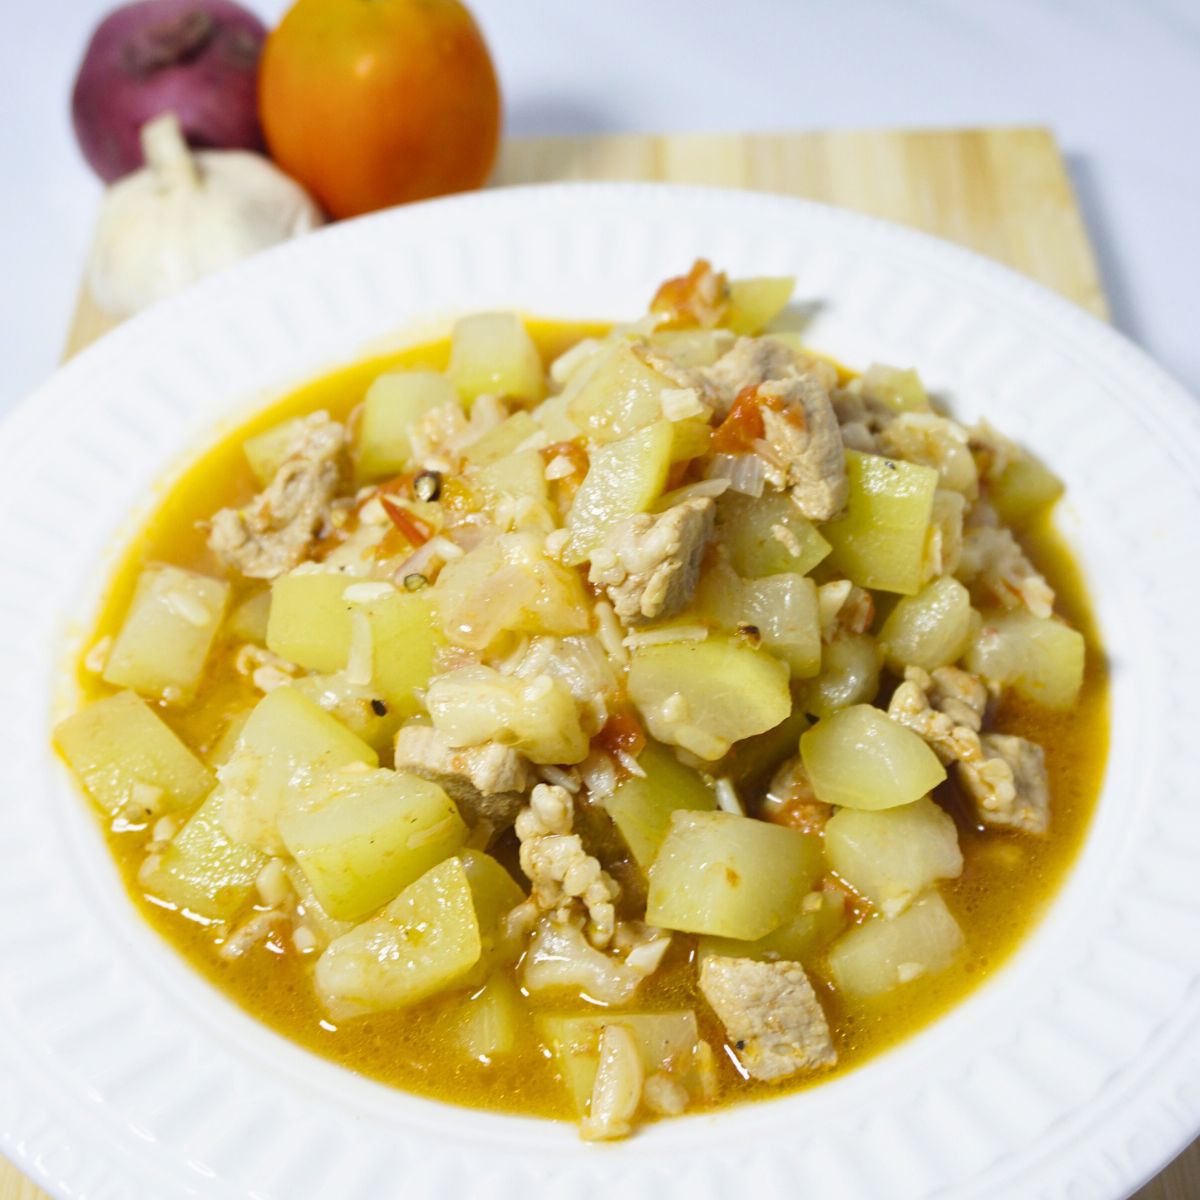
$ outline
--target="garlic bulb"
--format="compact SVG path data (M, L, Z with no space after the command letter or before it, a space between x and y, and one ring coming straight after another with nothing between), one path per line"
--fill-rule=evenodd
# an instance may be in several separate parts
M247 151L191 151L174 114L166 113L148 122L140 131L146 166L111 186L104 200L88 268L89 287L96 303L113 315L128 315L257 251L313 229L323 222L323 214L303 189L261 156Z

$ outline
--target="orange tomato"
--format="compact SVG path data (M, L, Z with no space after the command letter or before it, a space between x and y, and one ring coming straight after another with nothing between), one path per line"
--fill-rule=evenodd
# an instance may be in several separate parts
M298 0L267 40L261 62L259 82L260 116L270 153L281 168L307 187L332 217L347 217L403 202L481 186L494 163L500 128L500 95L491 56L471 14L456 0Z

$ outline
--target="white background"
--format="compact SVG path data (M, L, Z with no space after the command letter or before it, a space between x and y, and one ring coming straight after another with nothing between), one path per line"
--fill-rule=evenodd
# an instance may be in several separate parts
M472 0L501 72L511 134L1046 123L1059 137L1092 234L1117 324L1197 393L1200 384L1200 0L961 0L722 0ZM7 167L0 198L0 350L0 410L11 405L53 369L66 328L100 193L75 147L67 109L73 75L92 27L112 5L105 0L0 0L6 34L0 41L0 159ZM268 22L279 18L287 0L249 0Z

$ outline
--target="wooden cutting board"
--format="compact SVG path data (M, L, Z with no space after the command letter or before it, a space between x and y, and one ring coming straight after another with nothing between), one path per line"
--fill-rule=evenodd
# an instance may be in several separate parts
M1049 131L1036 128L930 131L860 131L762 135L608 136L585 138L509 139L504 148L493 181L499 185L563 180L630 179L741 187L798 195L866 212L936 234L999 260L1031 276L1105 320L1109 314L1092 247L1061 156ZM1138 1200L1196 1200L1200 1195L1200 1148L1198 1144L1138 1194ZM67 338L64 357L76 352L115 324L93 305L84 287ZM46 1200L45 1195L0 1159L0 1200Z

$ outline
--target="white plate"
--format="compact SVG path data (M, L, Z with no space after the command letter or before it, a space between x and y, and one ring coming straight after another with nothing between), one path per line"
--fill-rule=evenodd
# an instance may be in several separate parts
M1025 279L953 247L842 211L745 193L600 185L532 188L446 199L335 227L263 256L133 321L61 370L0 431L0 736L5 768L0 807L0 1149L62 1198L256 1197L294 1200L622 1195L631 1199L822 1196L845 1200L923 1197L1119 1197L1150 1174L1200 1127L1200 811L1195 794L1200 664L1191 610L1198 591L1195 466L1200 460L1200 409L1118 335ZM151 499L153 484L259 396L358 355L367 344L431 314L512 306L548 316L636 316L658 283L700 253L734 273L795 273L799 296L820 300L809 339L849 363L909 362L967 418L985 413L1052 463L1069 484L1062 520L1082 553L1113 665L1114 742L1103 800L1081 859L1035 935L987 985L929 1029L858 1071L801 1095L658 1125L619 1147L583 1147L570 1127L461 1110L389 1090L306 1053L256 1024L199 979L139 920L124 895L90 815L48 749L48 725L63 692L64 647L95 599L107 545Z

